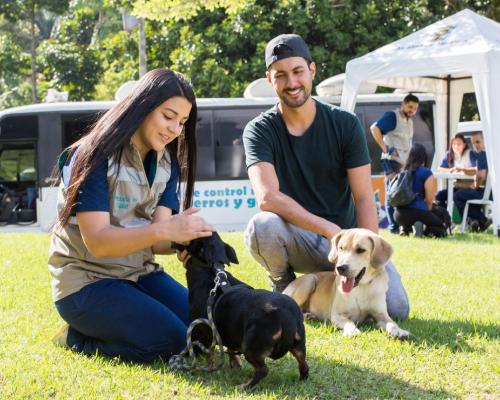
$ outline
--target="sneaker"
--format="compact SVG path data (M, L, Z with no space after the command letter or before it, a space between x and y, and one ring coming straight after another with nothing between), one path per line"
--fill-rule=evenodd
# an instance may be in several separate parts
M413 228L413 232L415 237L422 237L424 228L423 223L419 221L418 221L414 223Z
M277 277L275 278L269 277L271 283L272 289L273 292L277 292L282 293L286 288L296 277L295 273L291 272L288 273L288 274L281 277Z
M65 323L64 323L52 337L51 340L53 344L59 347L68 347L67 340L69 328L69 324Z
M409 236L410 232L407 230L402 226L400 226L399 231L399 235L402 236Z
M398 234L400 233L400 225L393 223L388 225L387 228L391 234L399 235Z

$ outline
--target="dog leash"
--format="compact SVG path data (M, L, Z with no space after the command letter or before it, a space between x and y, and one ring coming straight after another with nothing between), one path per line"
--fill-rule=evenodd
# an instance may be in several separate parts
M220 369L224 363L224 352L222 340L213 320L213 313L212 311L217 291L219 287L225 292L230 285L227 279L227 275L223 269L216 268L216 276L214 280L215 285L211 290L207 302L207 318L199 318L192 321L188 328L186 335L186 339L187 345L180 353L171 357L169 361L169 367L174 370L183 370L187 371L194 370L198 370L210 372ZM195 327L202 324L208 325L212 332L212 341L209 347L205 347L200 341L192 341L192 332ZM214 353L218 345L219 347L219 360L216 364L212 362L206 366L198 364L194 350L195 345L204 353L208 355Z

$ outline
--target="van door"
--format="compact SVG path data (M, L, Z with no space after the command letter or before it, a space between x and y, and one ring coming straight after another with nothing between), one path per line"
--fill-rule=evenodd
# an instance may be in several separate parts
M12 115L2 119L0 123L0 223L32 222L36 221L36 185L38 176L36 144L38 131L37 117L33 115Z
M0 223L36 222L36 183L35 154L35 147L33 143L17 143L15 144L0 144Z

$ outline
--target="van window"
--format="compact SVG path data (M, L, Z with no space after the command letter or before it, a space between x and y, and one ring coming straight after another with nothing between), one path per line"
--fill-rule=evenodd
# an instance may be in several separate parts
M38 119L36 115L17 115L13 116L8 116L1 120L0 131L0 140L5 140L35 139L38 135Z
M93 125L97 120L102 113L93 113L89 114L62 114L63 134L63 148L65 148L72 144L82 137L83 135L87 134Z
M214 128L215 150L215 172L218 179L224 179L247 178L244 149L242 138L243 131L247 123L261 113L266 108L241 108L228 110L224 109L214 111Z
M32 182L36 181L35 158L35 151L33 146L24 146L17 148L10 148L0 149L0 182Z
M212 135L212 110L202 110L198 109L197 130L196 134L197 148L197 170L196 179L215 179L215 164Z

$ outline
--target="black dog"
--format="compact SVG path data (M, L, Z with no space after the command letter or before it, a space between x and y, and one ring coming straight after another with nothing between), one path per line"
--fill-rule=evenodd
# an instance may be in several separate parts
M229 289L217 290L213 311L215 325L230 356L231 366L240 366L238 355L242 353L255 370L253 377L246 383L239 387L243 389L251 388L268 374L265 358L279 359L290 351L299 363L300 379L307 379L309 369L306 359L306 346L305 331L302 312L293 299L281 294L253 288L235 278L226 271ZM238 262L234 249L223 241L215 231L211 237L195 239L187 246L175 245L179 249L186 249L191 257L186 264L186 274L189 293L190 311L190 319L207 318L207 301L210 291L213 287L217 269L223 270L225 265ZM198 340L207 347L212 342L212 331L205 326L193 329L193 340Z

